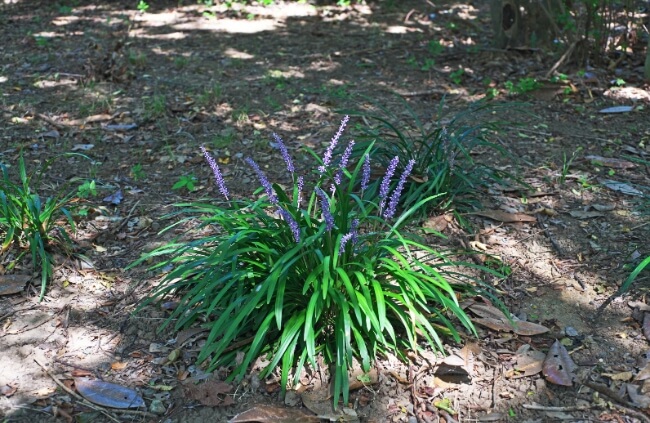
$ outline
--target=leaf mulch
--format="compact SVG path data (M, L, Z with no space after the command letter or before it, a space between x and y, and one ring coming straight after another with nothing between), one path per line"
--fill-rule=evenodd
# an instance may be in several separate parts
M31 165L65 151L81 151L93 161L58 161L46 176L45 191L78 177L96 180L97 196L76 200L88 213L78 219L74 260L60 256L45 302L37 303L38 281L29 262L10 268L16 252L3 256L0 271L0 415L9 421L112 421L233 422L358 421L374 422L551 421L647 422L650 405L650 308L645 299L647 275L641 275L630 295L617 298L599 315L596 310L649 252L649 88L641 79L642 54L631 54L611 67L596 65L586 71L571 62L559 68L569 79L551 82L545 76L559 56L536 49L496 50L487 46L490 25L486 6L408 1L349 7L320 7L278 2L268 8L153 2L145 14L137 11L133 2L50 4L5 1L0 21L1 162L13 165L22 149ZM135 258L167 238L156 233L173 221L161 219L174 203L218 194L198 149L205 144L218 159L230 189L238 196L250 196L257 184L242 159L252 155L278 184L286 181L270 133L280 133L303 169L310 163L303 146L320 150L335 131L344 108L367 106L369 99L400 115L399 95L428 122L436 119L442 97L446 114L461 110L493 88L502 90L494 101L515 103L517 124L493 137L515 160L485 155L476 158L517 176L519 184L491 186L482 193L483 209L464 216L474 229L464 231L452 214L430 216L422 225L445 233L447 247L472 249L495 257L484 263L509 274L503 280L489 280L512 314L508 317L486 299L472 298L464 304L477 325L477 337L466 335L461 345L448 344L446 358L428 351L404 363L391 356L382 357L371 374L353 373L350 403L333 411L328 402L327 375L310 368L300 374L300 384L280 401L278 378L258 379L263 357L241 384L226 384L227 368L208 375L193 361L205 339L205 332L155 332L173 303L131 314L160 276L140 268L123 271ZM503 84L536 77L545 87L523 95L508 95ZM177 228L175 235L191 231L190 226Z

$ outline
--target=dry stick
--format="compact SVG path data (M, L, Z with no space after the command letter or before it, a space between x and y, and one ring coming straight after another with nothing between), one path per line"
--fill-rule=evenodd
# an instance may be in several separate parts
M553 247L561 257L565 256L564 252L560 245L557 242L552 236L545 223L542 215L538 213L537 215L536 213L537 220L539 225L544 232L544 233L551 243Z
M416 379L417 375L416 374L415 365L411 364L409 368L408 376L413 406L414 408L413 412L418 423L424 423L419 412L419 399L416 394Z
M49 117L43 114L39 113L34 113L34 115L48 123L53 126L61 130L70 128L70 126L56 121Z
M447 91L446 90L438 89L433 89L429 90L408 92L406 92L397 90L391 91L403 97L411 97L424 96L436 94L441 95L446 95Z
M139 199L133 206L126 217L122 220L122 222L111 232L114 234L120 232L126 225L133 214L133 213L135 209L138 205L140 201Z
M522 404L523 408L531 410L539 411L560 412L586 411L587 411L595 407L590 406L565 406L561 407L555 406L544 406L537 404Z
M599 406L567 406L563 407L545 406L540 405L536 404L522 404L523 408L531 410L539 411L558 412L563 412L586 411L596 408L602 408ZM647 423L650 423L650 419L644 414L628 407L618 404L614 406L623 409L629 416L635 417Z
M587 380L585 380L580 383L614 400L621 405L630 408L635 408L635 405L627 401L620 395L616 392L606 386Z
M572 43L567 50L553 66L547 73L544 77L548 79L572 54L580 40L577 40Z
M604 138L594 137L590 135L571 134L571 137L582 138L591 140L593 141L610 142L612 141ZM522 132L529 133L546 136L551 136L554 134L547 132L541 131L537 131L524 128L518 128L518 131Z

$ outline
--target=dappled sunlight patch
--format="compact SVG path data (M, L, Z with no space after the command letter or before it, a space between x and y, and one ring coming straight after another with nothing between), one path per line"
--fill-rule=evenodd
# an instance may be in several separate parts
M59 78L61 79L49 80L43 80L35 82L33 86L37 88L44 89L59 87L64 86L70 87L74 90L78 84L78 80L70 78Z
M204 19L186 23L173 25L172 28L183 31L189 31L193 30L219 32L249 34L275 30L278 26L278 22L272 19L247 20L231 19Z
M68 15L66 16L58 16L51 21L52 24L58 26L63 26L78 22L82 19L78 16Z
M241 60L249 59L253 59L255 56L243 51L241 51L231 47L227 47L224 52L224 55L231 58L236 59L243 59Z
M54 32L45 31L43 32L35 33L34 36L35 37L50 38L62 37L65 35L63 34L56 33Z
M187 15L175 11L170 12L154 13L139 14L134 20L143 26L150 27L160 27L173 25L177 24L182 21L187 21Z

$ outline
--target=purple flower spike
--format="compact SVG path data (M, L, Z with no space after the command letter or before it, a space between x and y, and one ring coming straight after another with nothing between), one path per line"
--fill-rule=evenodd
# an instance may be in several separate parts
M273 204L277 204L278 200L272 186L262 171L257 164L252 158L249 157L244 160L254 169L258 176L258 178L264 189L270 202Z
M379 196L381 200L380 207L380 215L386 202L386 198L389 192L390 185L390 181L395 172L397 166L399 161L399 157L395 156L390 162L382 181L380 187Z
M283 141L278 135L274 133L273 136L276 142L284 160L286 164L287 168L288 171L293 174L295 170L291 157Z
M407 178L411 172L416 161L412 159L408 163L406 167L401 176L397 186L393 192L390 199L389 205L384 215L384 219L390 219L394 216L396 209L398 203Z
M300 243L300 229L298 224L291 214L286 210L281 207L278 207L278 210L282 217L289 226L293 234L294 239L296 243Z
M321 204L322 214L327 226L327 231L331 231L334 226L334 219L331 213L330 208L329 200L326 193L320 188L316 188L315 191L321 200Z
M354 219L352 222L351 226L350 231L353 235L352 240L353 244L356 244L358 240L358 227L360 222L359 219Z
M369 182L371 169L370 166L370 158L368 154L366 154L364 158L364 161L362 171L362 175L361 188L362 192L366 190L368 186Z
M216 183L222 195L228 200L228 196L229 194L225 182L218 166L216 162L212 156L207 151L203 145L200 148L205 158L213 172Z
M302 192L304 185L304 178L303 176L299 176L297 181L298 187L298 191L297 196L298 194L297 203L297 207L299 210L300 206Z
M344 168L346 167L352 152L353 148L355 144L355 141L350 141L343 154L340 161L339 165L339 169L335 175L334 178L336 185L340 184L343 171Z
M346 244L351 241L353 245L357 243L358 237L357 229L359 224L359 219L354 219L351 225L350 232L345 235L341 238L339 252L339 256L344 253Z
M355 233L349 232L341 238L339 251L339 255L342 255L345 250L346 244L353 238L354 234Z
M324 155L323 160L323 165L319 167L320 174L323 174L331 162L333 152L349 120L349 116L347 114L343 119L340 126L338 131L332 139Z

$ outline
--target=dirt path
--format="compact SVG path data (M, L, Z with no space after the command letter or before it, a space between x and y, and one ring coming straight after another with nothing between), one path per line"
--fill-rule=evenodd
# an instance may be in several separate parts
M0 298L0 415L8 421L66 421L71 414L96 421L124 421L222 422L256 405L280 412L278 380L257 381L255 374L227 396L188 392L182 381L210 379L192 362L202 341L199 335L180 347L172 333L155 331L166 315L165 309L150 308L135 316L131 314L159 277L143 268L123 271L129 263L164 240L156 232L171 222L160 219L176 202L215 194L198 147L205 144L217 155L232 193L245 198L255 189L254 176L243 164L243 157L253 156L277 182L284 182L270 133L280 134L298 158L298 166L309 165L301 145L319 149L330 139L341 117L341 109L363 106L370 100L403 114L398 98L404 98L425 119L434 121L443 95L445 113L466 109L468 103L492 93L496 102L526 101L526 114L517 115L518 122L495 138L517 161L488 156L482 158L519 177L530 190L494 185L482 195L484 209L535 216L535 222L507 223L486 215L467 215L475 230L468 235L452 220L442 229L454 247L471 247L498 256L510 276L498 282L497 292L516 317L548 327L549 332L539 335L518 335L478 325L479 336L447 348L459 360L451 377L442 374L440 357L419 357L407 365L390 356L379 361L374 385L354 392L351 415L368 422L451 420L437 401L448 400L459 421L649 421L643 412L650 407L646 378L648 342L643 332L646 313L644 277L637 282L633 296L618 299L598 317L594 312L650 250L649 89L640 81L635 57L619 70L628 85L620 90L609 83L616 75L596 68L586 77L579 68L564 69L573 85L549 83L525 96L508 95L505 83L543 77L555 60L540 51L497 51L487 47L489 23L483 5L440 5L436 10L421 1L394 2L396 6L314 7L294 3L244 9L157 2L142 14L131 3L109 2L105 7L77 1L73 7L25 1L1 5L0 84L0 161L15 164L21 148L30 164L64 151L84 151L94 162L61 160L48 172L52 187L78 177L95 179L97 196L79 200L88 213L78 221L77 251L84 259L60 260L45 301L38 303L37 287ZM53 375L65 384L84 373L121 385L138 389L155 416L93 411L56 385ZM545 352L559 338L579 367L584 383L564 388L546 381L530 351ZM6 255L0 267L0 285L13 274L32 275L30 262L8 270L14 256ZM318 399L291 393L285 400L289 410L318 409ZM303 386L317 398L326 387L313 374ZM602 108L635 104L632 112L601 114ZM196 192L171 186L192 180ZM607 181L624 183L641 193L629 192ZM625 394L625 383L639 390ZM287 414L284 421L298 421L295 415ZM119 190L124 198L118 202L113 195Z

